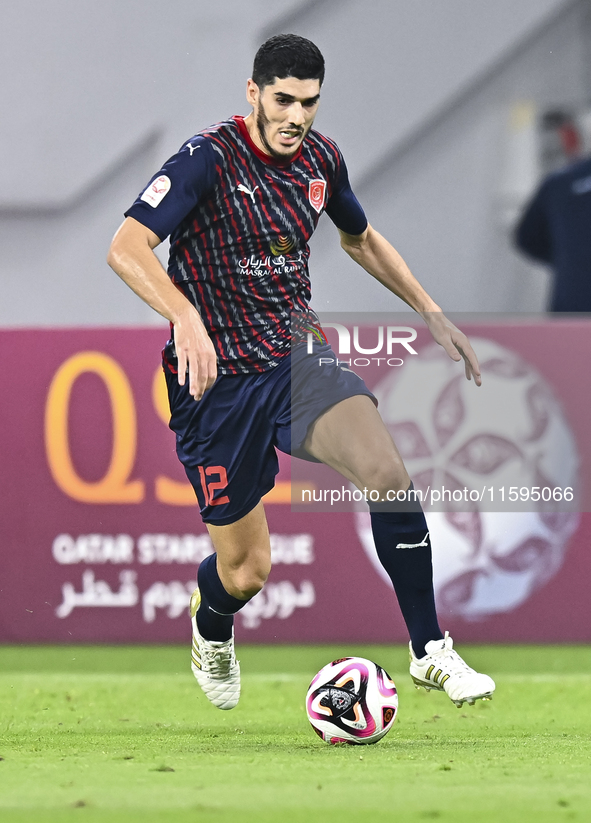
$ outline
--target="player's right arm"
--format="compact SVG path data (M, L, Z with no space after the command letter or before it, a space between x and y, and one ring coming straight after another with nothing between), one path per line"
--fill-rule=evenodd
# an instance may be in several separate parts
M160 263L153 250L161 241L155 233L132 217L126 217L111 243L107 259L110 266L133 291L156 311L172 323L174 327L175 346L178 360L178 379L180 386L185 384L187 369L189 374L189 392L196 400L200 399L205 391L213 385L217 375L216 352L197 310L174 285Z
M173 233L191 211L214 187L216 178L215 158L210 143L201 136L195 136L167 161L127 211L125 220L113 239L108 256L108 263L127 285L149 305L173 324L176 354L178 358L178 379L180 386L185 384L188 369L190 394L197 400L213 385L217 375L217 360L215 350L196 307L176 288L153 251L160 242Z

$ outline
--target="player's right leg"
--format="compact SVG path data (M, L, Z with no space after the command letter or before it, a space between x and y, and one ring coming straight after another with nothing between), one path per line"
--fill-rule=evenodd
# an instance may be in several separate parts
M202 518L209 531L216 552L201 563L198 572L198 586L191 599L192 647L191 666L196 678L210 700L219 708L228 709L236 705L240 692L240 669L234 653L233 626L234 615L262 588L270 569L270 541L261 498L273 487L279 463L273 445L277 400L277 373L283 380L282 396L289 393L289 363L282 369L248 375L222 375L197 403L188 392L188 381L180 387L175 372L176 359L166 350L165 369L171 412L170 427L176 434L178 456L194 489Z
M198 585L191 598L190 612L192 627L192 643L191 668L200 686L210 701L220 709L231 709L237 704L240 696L240 668L234 652L233 617L264 585L271 567L269 535L263 506L260 502L253 510L236 522L221 526L207 525L216 552L201 563L198 574Z

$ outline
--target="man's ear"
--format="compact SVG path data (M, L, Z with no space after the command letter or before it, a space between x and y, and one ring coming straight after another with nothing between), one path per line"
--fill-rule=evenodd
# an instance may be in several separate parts
M259 87L250 77L247 81L246 94L246 98L249 104L253 106L255 105L258 99L260 92Z

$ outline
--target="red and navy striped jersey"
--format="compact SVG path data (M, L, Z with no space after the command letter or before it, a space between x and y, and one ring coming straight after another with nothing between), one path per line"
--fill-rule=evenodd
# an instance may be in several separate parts
M308 310L310 291L308 242L324 210L340 229L350 234L361 234L367 226L366 216L351 190L343 157L335 143L315 131L309 131L298 152L286 161L278 161L261 152L252 141L242 117L237 116L198 133L164 164L126 214L152 230L162 240L170 235L169 277L197 308L216 349L220 374L259 372L275 367L290 350L290 313Z

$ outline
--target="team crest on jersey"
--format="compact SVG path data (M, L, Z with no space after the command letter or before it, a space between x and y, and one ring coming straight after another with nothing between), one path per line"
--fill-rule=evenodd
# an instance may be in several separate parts
M154 208L156 208L167 194L171 187L171 181L169 177L165 175L161 175L151 183L141 196L141 200L147 203Z
M309 200L314 209L319 213L321 212L324 205L326 189L326 181L322 179L312 179L309 184Z

